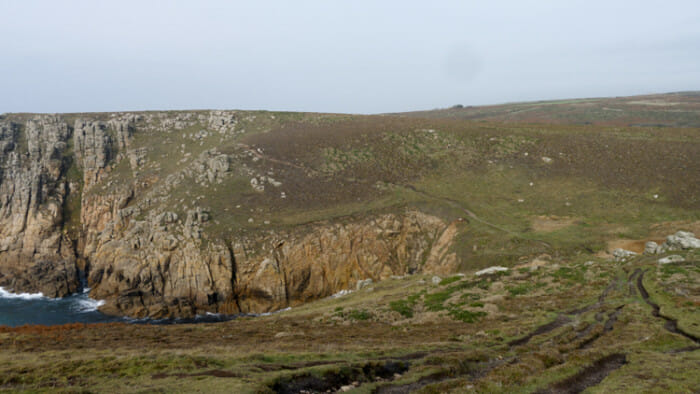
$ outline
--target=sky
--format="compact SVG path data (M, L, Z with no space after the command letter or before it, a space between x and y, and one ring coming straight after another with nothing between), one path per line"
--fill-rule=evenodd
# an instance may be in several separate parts
M385 113L448 107L456 104L480 105L533 100L620 96L694 90L700 90L700 1L666 0L565 0L420 1L402 0L188 1L124 0L112 1L0 0L0 112L84 112L181 109L266 109L271 110L358 113Z

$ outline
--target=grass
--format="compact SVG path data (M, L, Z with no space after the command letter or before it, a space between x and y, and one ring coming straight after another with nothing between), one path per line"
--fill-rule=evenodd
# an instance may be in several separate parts
M508 288L507 290L510 295L514 297L515 296L527 294L533 290L533 286L528 284L522 284L517 286Z
M455 275L447 278L442 279L440 283L438 284L441 286L446 286L453 283L458 281L462 279L463 277L459 275Z
M584 278L585 272L587 268L586 266L576 267L578 268L566 267L562 267L557 270L553 275L558 278L566 280L570 282L583 283L585 279Z

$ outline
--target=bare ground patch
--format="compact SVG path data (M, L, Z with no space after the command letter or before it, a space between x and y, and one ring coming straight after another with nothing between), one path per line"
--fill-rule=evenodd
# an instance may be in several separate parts
M558 230L564 228L568 227L576 223L576 219L570 217L548 216L536 216L532 221L531 225L533 230L539 232L550 232Z

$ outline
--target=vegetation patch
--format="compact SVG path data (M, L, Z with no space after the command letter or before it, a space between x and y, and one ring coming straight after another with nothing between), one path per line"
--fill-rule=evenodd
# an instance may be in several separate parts
M482 311L478 311L474 312L472 311L454 308L450 308L448 313L453 319L468 323L473 323L478 321L482 317L487 315L487 313Z

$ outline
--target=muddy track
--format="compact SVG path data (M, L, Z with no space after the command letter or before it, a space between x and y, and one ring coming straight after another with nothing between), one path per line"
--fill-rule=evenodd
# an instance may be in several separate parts
M694 342L700 345L700 338L681 329L678 326L677 320L668 317L661 314L659 305L651 301L649 294L643 284L644 272L638 269L641 272L636 277L636 281L639 292L645 302L652 307L652 316L665 320L664 328L668 331L672 333L681 335Z
M602 307L610 293L620 281L617 278L610 281L598 298L597 302L586 306L571 310L562 314L558 315L554 321L545 324L538 327L530 333L523 337L512 341L507 344L511 347L523 345L530 341L535 336L545 334L573 321L566 315L580 315ZM619 306L615 311L608 315L608 319L604 324L604 329L603 333L610 331L616 320L623 306ZM583 337L589 333L594 328L595 324L591 324L578 334L579 338ZM603 322L602 311L596 315L596 321ZM597 338L596 336L591 342Z
M441 371L424 377L415 382L405 384L381 386L374 390L372 394L407 394L429 385L467 376L471 381L479 379L492 370L502 365L515 363L519 360L515 357L501 360L497 359L475 363L471 365L467 369L460 371Z
M440 372L423 377L415 382L406 384L382 386L373 391L373 394L407 394L426 386L432 384L440 382L451 378L447 372Z
M636 284L637 279L639 275L642 275L642 270L638 268L630 275L630 276L628 280L629 296L635 296L638 290Z
M698 350L700 350L700 345L693 345L695 346L690 346L678 349L675 349L665 352L667 354L676 354L688 352L692 352Z
M159 373L151 375L151 379L162 379L171 377L175 377L179 379L195 377L207 377L230 378L241 378L245 376L245 375L239 373L217 369L213 370L195 373L175 373L169 374L163 373Z
M541 394L559 393L573 394L582 392L588 388L597 385L611 373L627 363L625 354L612 354L596 361L590 366L585 368L578 373L568 378L554 384L546 389L535 392Z
M592 304L565 312L565 314L570 315L579 315L601 307L604 303L609 294L615 287L619 281L618 279L612 279L600 295L597 302Z
M542 325L538 327L534 330L525 336L521 338L511 341L507 344L511 347L523 345L527 343L535 336L541 335L553 331L553 330L571 322L572 320L564 314L559 314L556 319L548 323Z
M608 314L608 318L603 324L603 328L601 332L594 333L591 337L587 338L579 344L578 349L583 349L587 348L594 342L605 334L613 330L615 322L616 322L621 312L625 305L621 305L613 311ZM585 334L580 332L579 338L584 336L588 334L593 328L597 324L591 324L584 330ZM601 321L602 319L602 313L596 315L596 320Z
M361 365L347 366L337 370L328 370L319 375L306 372L292 376L284 376L269 384L268 386L273 392L281 394L290 394L304 392L312 393L335 392L339 390L342 386L353 385L376 381L391 380L398 374L402 374L409 369L409 364L404 362L391 362L379 363L371 362Z

